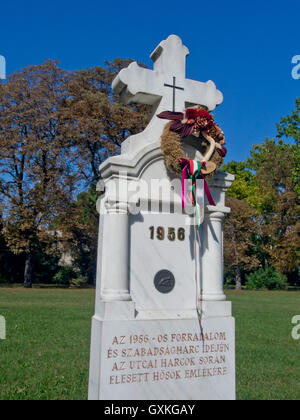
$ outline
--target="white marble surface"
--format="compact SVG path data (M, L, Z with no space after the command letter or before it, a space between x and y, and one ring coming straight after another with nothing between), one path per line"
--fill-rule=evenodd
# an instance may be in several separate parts
M168 110L172 111L174 105L174 110L181 112L188 106L203 105L212 110L223 101L223 95L216 87L213 81L200 82L186 78L186 57L189 53L188 47L184 46L181 39L175 35L170 35L167 39L162 41L156 48L150 56L154 63L153 70L140 67L136 62L132 63L125 69L121 70L114 80L112 86L115 92L120 95L121 99L124 103L132 102L152 105L153 109L153 117L149 124L143 132L128 138L122 145L122 152L130 154L135 150L140 147L153 142L153 138L160 136L162 130L165 122L156 117L156 114ZM173 106L173 88L165 85L173 85L174 81L177 87L182 89L175 89L175 103Z
M197 319L186 320L132 321L104 321L94 318L93 323L93 339L94 348L101 348L101 352L96 352L91 356L94 358L91 369L89 399L114 400L230 400L235 399L235 353L234 320L232 317L210 318L202 322L201 331Z
M200 228L197 246L197 279L200 301L196 302L195 260L194 255L193 218L183 213L181 206L181 178L167 172L160 147L160 137L166 121L153 117L145 131L126 140L123 145L121 155L109 158L100 167L102 179L99 189L105 192L98 201L97 206L100 216L95 313L92 324L89 399L233 399L235 394L234 365L234 321L231 315L231 303L225 301L223 286L223 233L222 226L224 215L231 210L225 206L225 194L234 179L232 175L219 172L209 182L210 190L217 206L209 206L206 199L204 221ZM173 102L172 89L163 85L176 78L176 85L185 87L183 91L176 90L175 109L181 111L188 105L203 104L212 109L222 101L222 95L212 82L203 83L191 81L185 78L185 59L188 51L179 38L173 35L158 45L152 55L154 70L141 69L135 63L120 72L112 85L125 101L133 101L152 104L155 111L170 109ZM214 359L206 366L199 366L198 356L196 378L188 378L181 366L177 379L173 378L153 380L153 368L159 375L165 370L161 364L161 357L156 358L156 367L152 367L149 359L147 381L137 382L141 377L138 359L134 359L131 365L120 357L123 344L113 344L114 337L147 336L153 346L159 338L172 333L191 333L199 330L196 312L197 302L201 310L204 332L225 332L228 348L221 364ZM164 269L171 271L175 278L175 288L167 294L160 293L154 286L154 278L157 272ZM171 241L167 238L168 228L185 229L185 239ZM165 228L165 240L150 237L150 226ZM197 151L189 146L184 148L190 158L197 159ZM152 193L157 183L161 186L162 193ZM119 366L126 366L124 374ZM192 206L188 206L185 211L190 212ZM169 335L163 345L168 345ZM122 374L119 379L109 379ZM115 383L121 378L125 383ZM174 375L173 367L168 375ZM112 354L117 356L114 364ZM128 383L126 378L135 379Z
M99 253L98 262L97 287L102 300L126 300L133 299L136 303L136 309L140 314L144 311L170 310L178 312L179 316L186 316L186 310L191 311L195 306L196 299L195 284L194 234L194 218L184 213L193 214L193 208L189 205L183 213L181 201L181 179L167 172L161 152L156 142L140 150L137 158L130 163L119 155L119 162L122 166L105 166L104 177L105 193L97 204L100 211ZM224 214L230 211L225 205L225 191L230 186L233 179L231 175L220 172L208 183L217 206L210 206L206 203L204 222L198 231L197 246L197 279L199 287L208 300L224 300L223 285L223 250L222 227ZM176 283L175 288L169 295L161 296L153 286L154 277L157 272L166 268L174 274ZM176 232L182 227L185 231L185 241L177 240L172 242L166 238L162 241L150 238L149 231L150 226L164 228L167 236L168 228L174 228ZM122 177L122 182L118 192L115 187ZM112 258L117 260L119 264L112 264ZM136 210L131 213L136 202ZM124 175L127 167L127 179ZM177 304L180 296L180 305ZM118 168L123 170L118 173Z
M141 215L131 217L130 250L131 295L136 305L136 310L140 312L152 310L177 311L179 316L183 316L186 310L195 310L196 298L195 266L194 253L194 231L193 226L186 225L186 216L178 214L139 214ZM169 293L160 293L154 286L154 276L161 270L168 270L175 276L175 288ZM156 231L158 227L163 227L165 234L165 239L162 240L158 239ZM176 234L176 238L173 242L167 238L169 228L173 228ZM179 240L177 234L179 228L184 229L185 235L185 240ZM151 232L149 228L154 226L154 239L151 239ZM199 256L199 246L198 248L198 258Z

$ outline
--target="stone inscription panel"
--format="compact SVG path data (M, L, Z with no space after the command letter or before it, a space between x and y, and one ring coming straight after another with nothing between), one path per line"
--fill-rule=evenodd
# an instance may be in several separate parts
M234 375L234 323L233 318L215 318L203 322L201 330L197 320L134 321L105 322L102 339L101 379L100 399L156 399L234 399L235 386Z

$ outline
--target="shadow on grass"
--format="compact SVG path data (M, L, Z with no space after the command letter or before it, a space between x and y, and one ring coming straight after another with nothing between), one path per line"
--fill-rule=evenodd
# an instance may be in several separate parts
M91 285L76 285L72 284L68 285L50 284L33 284L32 287L34 289L68 289L72 290L77 289L95 289L95 286ZM22 284L0 283L0 288L19 289L24 289L24 288L23 284Z

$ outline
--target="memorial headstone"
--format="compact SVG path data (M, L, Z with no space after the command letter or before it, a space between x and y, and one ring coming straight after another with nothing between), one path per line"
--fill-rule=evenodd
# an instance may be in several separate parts
M120 400L142 399L147 400L178 400L235 399L235 331L230 302L226 301L223 289L223 218L231 210L225 206L225 193L234 179L232 175L218 171L207 183L214 202L212 206L205 197L203 223L195 228L194 210L191 204L182 209L182 189L181 178L167 169L161 149L161 137L167 121L156 117L162 111L182 112L188 107L199 105L211 111L224 99L211 80L205 83L187 79L185 72L186 57L189 52L179 37L172 35L159 44L151 56L154 63L153 70L142 68L133 63L119 73L111 85L124 103L135 102L152 105L154 115L144 131L125 140L120 155L107 159L100 167L102 178L99 188L103 192L97 204L100 217L95 314L92 321L89 399ZM203 161L203 154L188 138L183 147L190 160Z

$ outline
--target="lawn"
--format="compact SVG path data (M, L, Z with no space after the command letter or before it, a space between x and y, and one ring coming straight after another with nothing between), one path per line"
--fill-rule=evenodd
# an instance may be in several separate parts
M94 290L40 289L25 290L21 288L0 288L0 314L7 318L7 340L0 340L0 399L66 399L71 400L87 398L90 335L90 324L94 303ZM233 304L233 310L236 321L237 399L300 399L300 340L296 341L291 338L292 327L291 320L294 315L300 314L300 292L240 292L230 291L226 293Z
M11 289L0 288L0 314L6 317L7 325L7 339L0 341L0 399L87 399L89 361L90 331L91 318L93 313L94 297L94 290L42 289L25 290L21 288Z
M237 292L233 291L227 293L228 299L233 301L233 314L236 319L236 356L237 378L237 399L252 400L256 399L273 400L289 399L300 400L300 340L296 341L292 339L291 333L294 326L291 322L293 315L300 315L300 292L251 292L247 291Z

